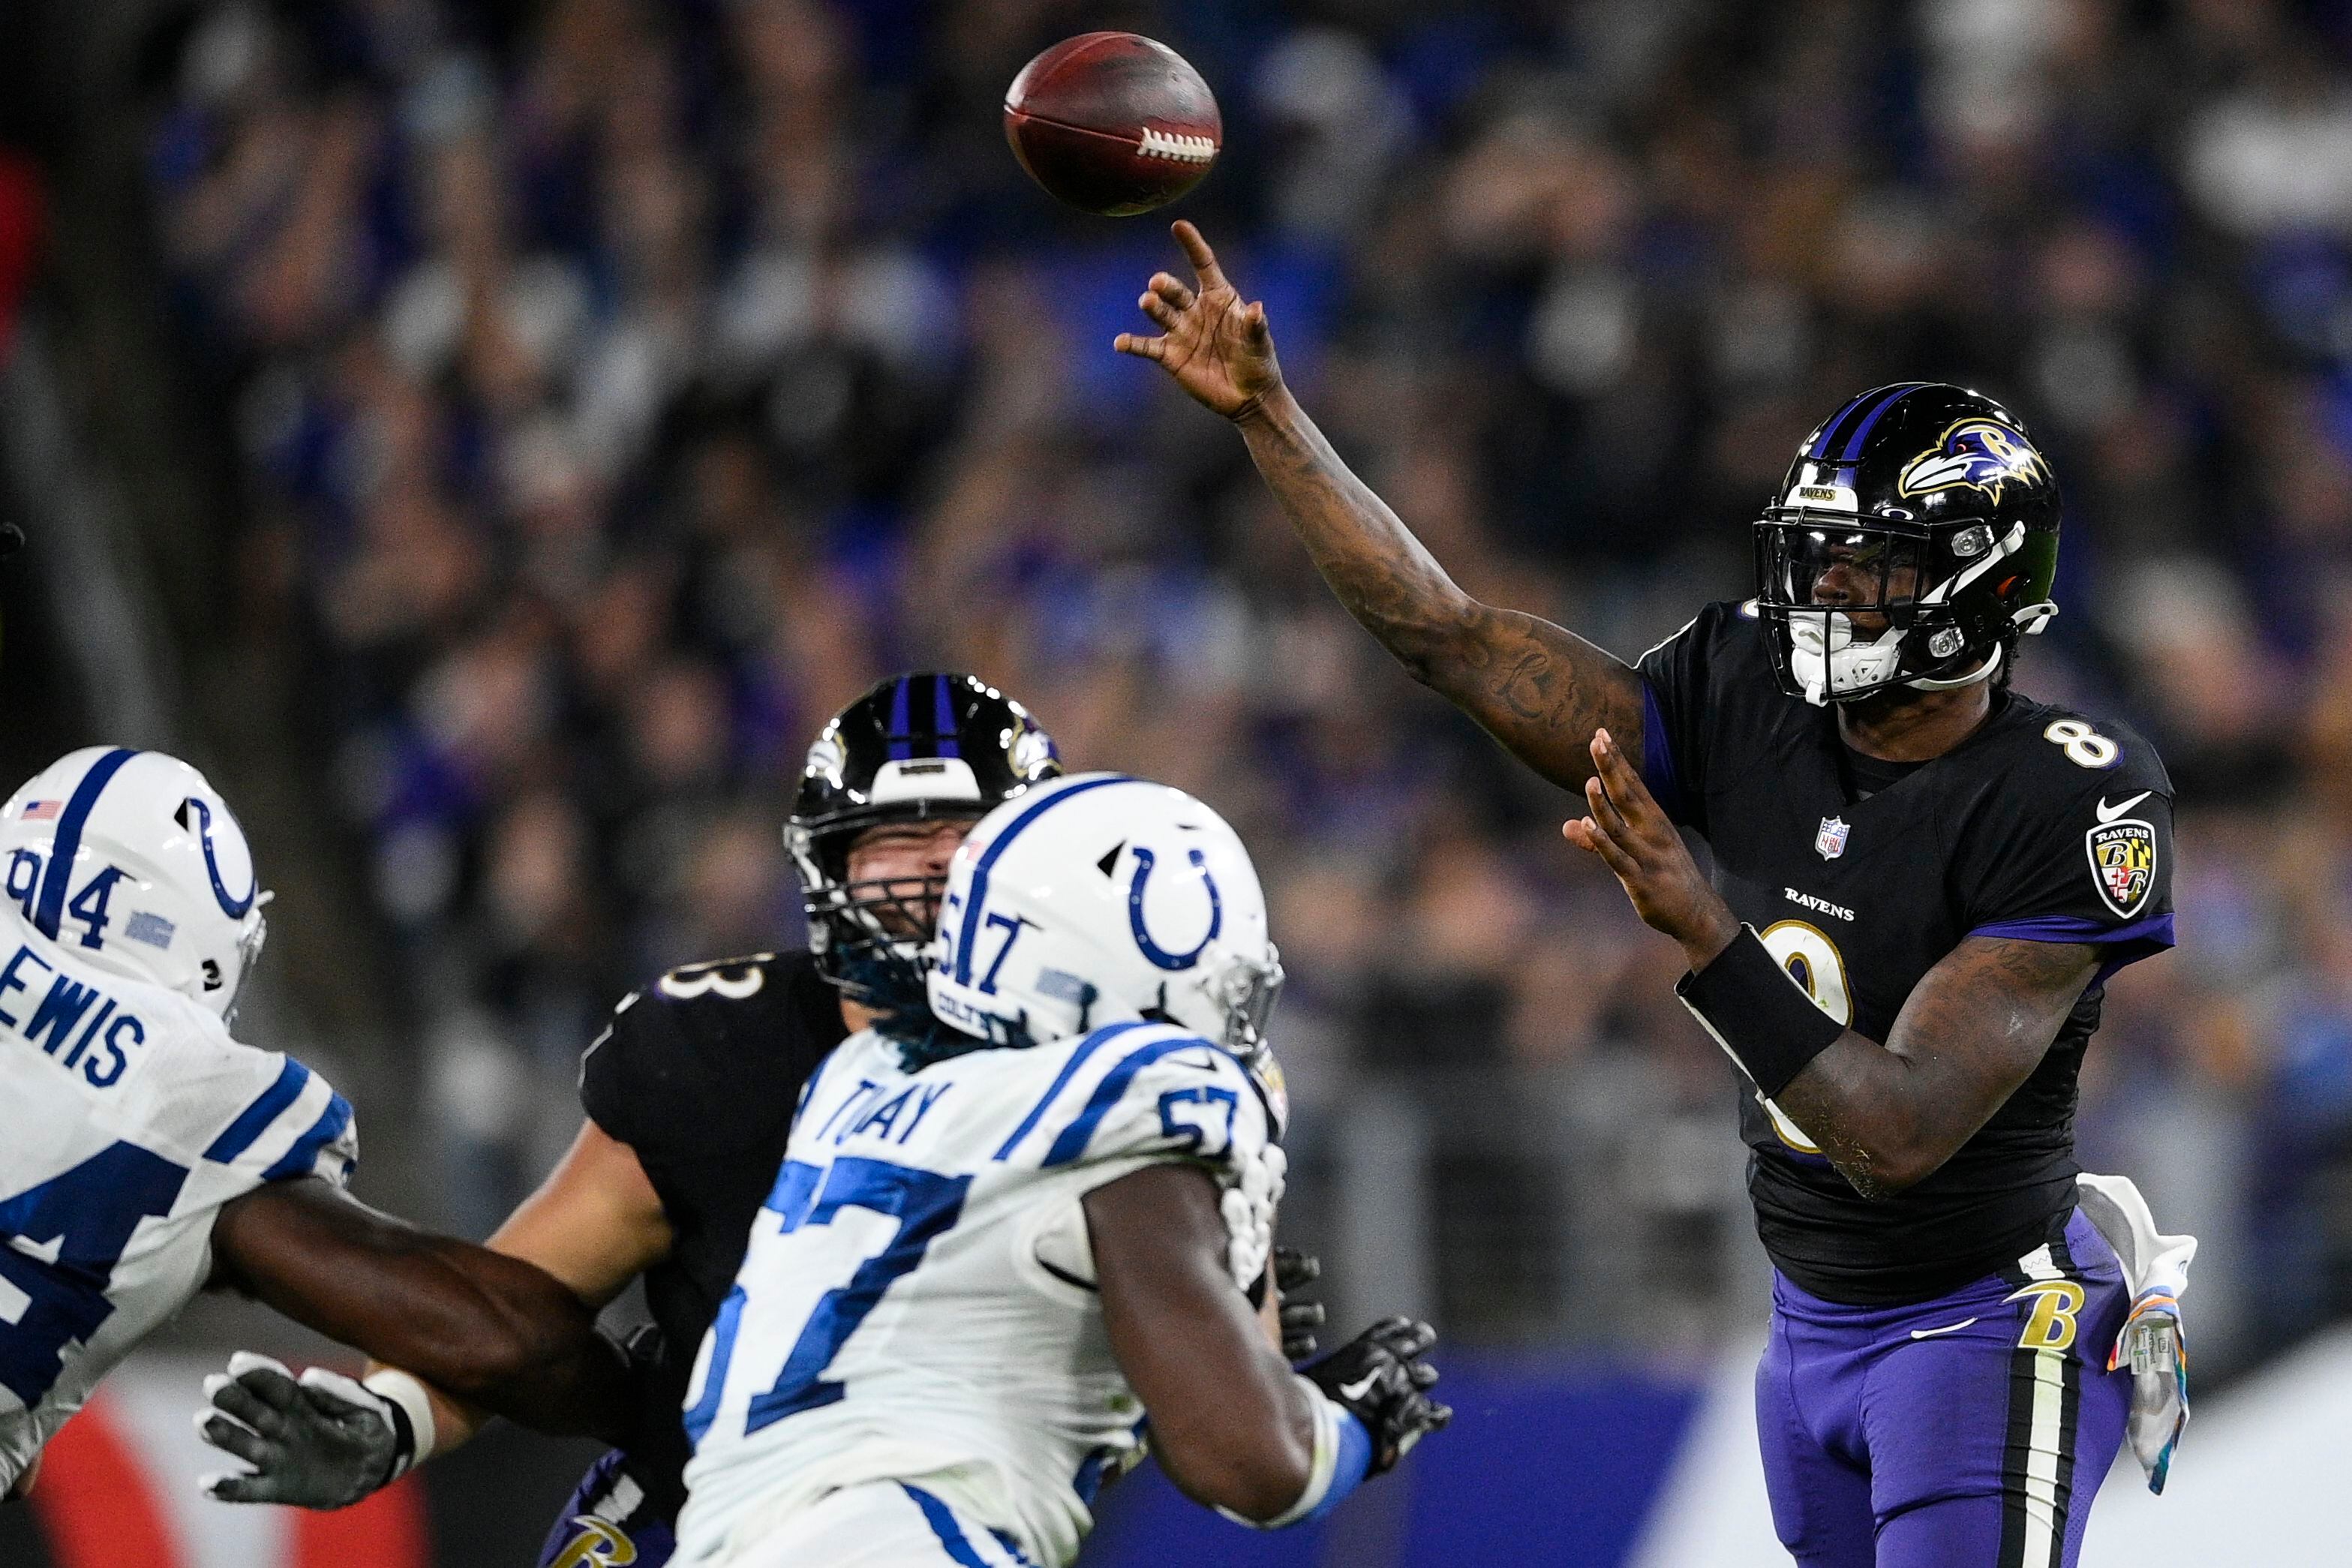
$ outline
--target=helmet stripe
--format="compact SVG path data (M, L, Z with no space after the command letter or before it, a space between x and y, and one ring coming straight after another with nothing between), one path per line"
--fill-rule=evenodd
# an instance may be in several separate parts
M1847 421L1853 417L1865 405L1873 400L1873 393L1866 392L1850 400L1822 425L1820 436L1801 456L1816 459L1824 458L1840 436Z
M973 946L978 934L991 868L1019 835L1053 806L1088 791L1108 785L1146 782L1123 774L1111 774L1082 779L1031 804L1005 826L976 861L969 887L966 908L957 943L956 980L960 984L971 983Z
M1858 458L1864 442L1878 420L1899 401L1926 384L1906 384L1874 407L1864 417L1849 437L1840 455L1840 461L1853 461Z
M912 756L909 709L909 678L900 677L895 684L887 738L888 744L888 761L907 760Z
M72 864L78 854L84 826L103 789L123 764L139 753L134 749L116 748L99 759L83 776L61 813L34 915L36 928L51 940L58 940Z
M1904 395L1927 383L1907 383L1886 388L1874 388L1853 398L1822 426L1822 436L1803 456L1819 460L1851 461L1859 450L1861 439L1880 415ZM1834 448L1839 454L1833 460L1830 456Z
M933 675L934 689L934 724L936 738L936 755L945 758L960 758L961 754L951 702L950 678L943 674Z

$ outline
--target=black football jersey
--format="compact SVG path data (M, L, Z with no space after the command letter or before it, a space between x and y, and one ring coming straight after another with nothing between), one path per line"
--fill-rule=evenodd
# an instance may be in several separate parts
M1864 1200L1779 1109L1752 1093L1742 1104L1742 1134L1751 1150L1748 1184L1761 1237L1775 1264L1799 1286L1830 1300L1874 1305L1926 1300L1974 1279L2037 1246L2074 1206L2073 1124L2081 1058L2099 1018L2104 982L2116 967L2171 945L2171 785L2154 751L2129 729L1999 691L1989 721L1948 753L1906 769L1859 758L1842 743L1834 713L1782 692L1752 607L1721 603L1645 656L1644 779L1675 818L1706 839L1718 892L1822 1009L1864 1037L1884 1042L1917 981L1971 934L2100 945L2104 963L2036 1070L1939 1171L1890 1199Z
M631 1146L655 1188L676 1236L671 1254L644 1276L647 1302L660 1334L658 1359L640 1382L641 1404L628 1446L628 1472L646 1491L649 1506L671 1515L684 1503L683 1469L691 1451L680 1422L693 1363L717 1310L733 1285L755 1216L774 1184L803 1086L815 1068L846 1036L838 993L820 976L809 953L798 951L686 966L624 1000L583 1059L581 1095L587 1115L608 1135Z

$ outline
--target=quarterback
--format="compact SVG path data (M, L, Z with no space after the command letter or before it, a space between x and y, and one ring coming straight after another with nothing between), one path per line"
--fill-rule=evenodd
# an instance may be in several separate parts
M845 1040L813 1076L734 1285L701 1347L684 1421L695 1447L676 1562L746 1568L1059 1568L1076 1557L1097 1488L1139 1458L1147 1418L1153 1449L1180 1489L1241 1520L1270 1528L1320 1516L1450 1414L1429 1401L1428 1328L1394 1318L1294 1375L1243 1295L1265 1272L1283 1174L1280 1088L1263 1068L1263 1028L1282 979L1260 888L1241 841L1217 815L1181 792L1116 773L1057 779L994 809L957 852L941 904L928 993L940 1026L920 1039L866 1030Z
M415 1366L482 1405L551 1429L617 1434L626 1412L626 1367L581 1304L539 1268L468 1245L415 1231L342 1195L357 1151L352 1107L299 1061L238 1042L228 1024L243 980L262 942L264 902L245 836L226 804L194 768L158 752L93 747L68 754L33 778L0 809L6 906L0 909L0 1496L28 1490L43 1447L116 1363L205 1287L239 1290L351 1345ZM383 1403L347 1379L314 1371L292 1394ZM385 1465L395 1473L415 1453L404 1412L389 1415Z
M2125 726L2036 703L2010 689L2019 642L2053 616L2060 497L2047 460L2005 407L1960 386L1910 382L1866 391L1811 432L1754 529L1757 596L1711 606L1633 667L1549 622L1470 599L1331 448L1283 384L1263 306L1244 303L1196 230L1177 225L1197 281L1156 275L1139 303L1164 336L1121 335L1115 347L1158 363L1195 399L1230 419L1336 595L1416 677L1453 700L1531 769L1585 797L1565 836L1615 872L1643 921L1680 943L1690 965L1678 994L1738 1068L1756 1224L1777 1270L1772 1331L1756 1384L1759 1432L1777 1532L1807 1568L2034 1568L2074 1563L2092 1497L2123 1440L2138 1382L2178 1432L2177 1292L2150 1283L2158 1238L2099 1229L2118 1205L2080 1195L2071 1133L2078 1069L2112 972L2170 945L2171 784L2151 748ZM1679 829L1706 839L1712 869L1702 874ZM2135 1348L2114 1371L2127 1321Z

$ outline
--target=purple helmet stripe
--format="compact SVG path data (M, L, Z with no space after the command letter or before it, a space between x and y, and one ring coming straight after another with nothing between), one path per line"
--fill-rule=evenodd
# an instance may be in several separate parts
M1852 461L1858 458L1864 443L1873 427L1885 414L1906 396L1926 384L1915 383L1904 384L1869 412L1849 437L1840 456L1840 461Z
M907 760L914 755L911 742L909 706L909 680L902 676L897 682L893 692L887 736L890 761Z

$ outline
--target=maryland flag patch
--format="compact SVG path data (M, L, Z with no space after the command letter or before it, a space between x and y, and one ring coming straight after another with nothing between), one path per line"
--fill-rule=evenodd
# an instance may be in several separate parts
M2098 824L2086 833L2086 847L2094 881L2103 900L2117 916L2128 919L2137 914L2147 901L2156 881L2157 847L2155 828L2146 821L2128 818Z

